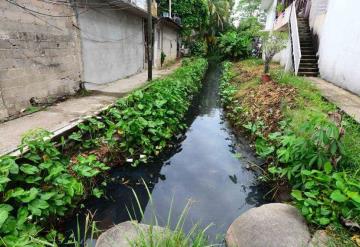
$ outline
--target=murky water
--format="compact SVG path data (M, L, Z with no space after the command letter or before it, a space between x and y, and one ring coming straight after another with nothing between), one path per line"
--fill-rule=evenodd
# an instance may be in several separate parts
M189 128L175 145L158 159L150 164L136 168L124 168L114 169L111 173L113 181L107 185L106 199L93 200L86 202L83 212L90 211L95 214L95 218L100 229L107 229L115 224L129 220L129 210L134 217L147 223L153 218L154 211L161 225L165 225L168 218L170 207L172 212L172 223L175 224L183 211L186 204L191 200L191 206L184 227L185 231L189 231L194 223L199 223L203 227L214 224L207 232L212 240L221 239L229 226L239 215L248 209L263 204L263 192L256 182L256 176L253 171L248 170L249 164L258 163L247 143L239 139L235 138L223 116L223 112L220 106L218 93L219 79L221 73L219 65L214 64L209 67L201 92L194 101L187 117ZM142 220L133 195L132 188L136 193L145 215ZM153 203L150 203L146 189L142 184L143 179L148 184ZM76 225L76 219L68 224L73 229Z

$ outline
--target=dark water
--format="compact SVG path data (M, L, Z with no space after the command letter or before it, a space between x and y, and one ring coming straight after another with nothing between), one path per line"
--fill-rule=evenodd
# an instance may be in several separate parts
M191 206L184 227L185 231L189 231L195 222L204 227L214 224L207 232L211 240L222 239L229 225L242 213L248 209L263 204L263 192L256 182L256 176L253 171L247 169L249 164L258 163L246 142L235 138L223 116L223 112L219 104L218 87L221 73L219 64L211 64L205 79L203 87L200 93L195 99L187 117L189 128L179 139L173 147L152 163L138 168L124 168L114 169L111 173L112 180L106 188L106 198L86 202L85 207L79 217L81 223L83 213L89 211L95 214L95 219L98 223L98 227L103 230L110 228L115 224L129 220L129 211L134 218L149 224L155 214L161 225L166 225L171 204L172 218L171 223L175 224L183 211L186 204L191 200ZM131 189L135 190L145 215L143 219L140 214ZM143 181L147 182L151 195L152 203L151 203ZM76 220L68 222L68 229L76 228Z

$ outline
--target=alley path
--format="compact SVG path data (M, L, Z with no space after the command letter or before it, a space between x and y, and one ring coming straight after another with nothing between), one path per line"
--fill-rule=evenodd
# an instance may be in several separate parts
M117 99L124 96L130 92L147 84L147 70L125 79L102 85L86 85L87 89L93 92L93 94L85 97L73 98L49 107L45 110L41 111L0 124L0 156L9 153L15 152L21 141L21 136L26 132L32 129L41 128L45 129L54 133L54 137L72 128L81 122L85 117L94 115L111 105ZM153 77L158 78L168 74L175 70L180 64L180 62L168 68L160 70L154 70Z
M314 77L309 77L310 81L318 88L323 96L328 100L333 103L343 111L350 116L356 121L360 124L360 97L335 85L320 78Z

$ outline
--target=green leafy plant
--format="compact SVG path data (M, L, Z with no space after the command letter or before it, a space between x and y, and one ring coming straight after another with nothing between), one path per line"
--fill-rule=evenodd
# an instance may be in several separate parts
M166 57L166 55L162 50L161 52L161 66L162 68L165 61Z
M221 51L222 54L227 58L236 59L241 58L245 58L249 56L251 52L252 44L253 37L248 33L244 32L233 31L229 31L221 35L219 39L219 47Z
M296 205L301 211L308 221L316 225L325 226L329 224L338 224L340 217L357 222L359 221L360 207L359 200L360 186L358 169L350 169L356 155L347 153L344 143L348 121L343 121L341 114L329 111L335 109L328 105L314 89L295 77L291 77L291 82L286 75L282 77L278 76L283 83L293 83L299 87L299 95L297 95L298 105L296 109L283 108L289 111L284 114L286 118L279 122L278 130L273 133L266 133L264 124L259 120L252 120L244 125L233 125L243 127L253 138L255 148L258 155L271 161L267 170L261 177L274 186L273 192L277 190L278 186L289 185L292 189L292 196ZM234 96L237 92L237 87L230 81L232 77L227 74L231 70L231 66L227 66L223 76L221 95L226 111L226 116L237 122L247 118L246 111ZM307 107L304 101L312 101L312 108ZM316 112L320 108L326 113ZM231 93L226 92L231 88ZM303 106L306 110L301 110ZM347 148L352 147L347 144Z
M206 55L207 53L207 43L205 41L201 40L193 40L195 41L191 41L188 46L189 46L190 52L193 56L197 56L202 57Z

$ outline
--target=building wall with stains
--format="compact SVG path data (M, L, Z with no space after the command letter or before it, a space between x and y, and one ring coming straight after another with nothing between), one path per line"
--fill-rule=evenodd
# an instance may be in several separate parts
M108 8L92 8L88 9L79 8L77 13L83 13L78 16L79 27L81 35L83 72L83 80L88 83L102 84L118 80L137 73L144 69L145 51L144 28L143 18L139 16L135 15L116 7ZM99 0L90 0L86 2L91 5L100 4Z
M165 24L166 23L161 23L156 26L155 30L154 53L154 61L155 67L160 68L161 66L161 52L163 52L166 56L164 63L172 62L173 61L177 58L178 54L177 50L178 48L178 42L180 42L179 38L179 34L178 30L172 27Z
M30 98L35 98L41 101L47 101L51 98L65 95L72 94L78 89L81 78L80 45L79 35L77 30L73 25L76 21L75 13L72 7L68 4L53 4L45 1L33 0L17 0L16 5L3 0L0 5L0 120L3 120L10 116L16 115L25 108L30 107Z

